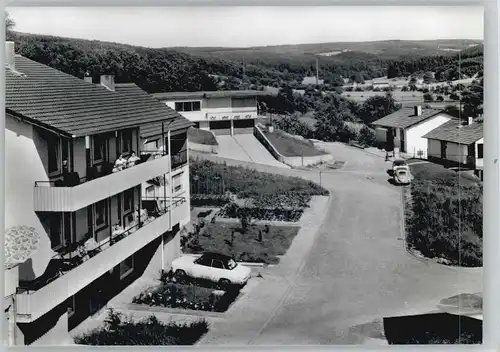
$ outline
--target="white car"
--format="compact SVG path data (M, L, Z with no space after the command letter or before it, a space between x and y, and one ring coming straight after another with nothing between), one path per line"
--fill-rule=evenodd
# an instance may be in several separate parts
M217 283L222 287L228 287L234 285L242 286L246 284L250 277L251 269L245 266L237 264L235 260L229 256L217 253L206 252L199 257L189 256L183 256L172 261L172 270L177 277L190 277L196 279L202 279L211 281Z

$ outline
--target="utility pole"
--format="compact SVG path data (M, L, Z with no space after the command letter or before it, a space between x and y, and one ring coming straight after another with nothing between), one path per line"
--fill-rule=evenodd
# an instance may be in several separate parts
M316 85L319 85L319 60L317 56L316 57Z

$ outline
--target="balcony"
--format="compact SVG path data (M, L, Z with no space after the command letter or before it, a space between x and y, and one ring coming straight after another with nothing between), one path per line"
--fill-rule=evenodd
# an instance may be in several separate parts
M35 320L69 298L143 247L163 234L170 228L170 211L172 211L172 227L189 216L188 203L184 197L174 197L172 206L162 207L159 201L157 211L148 212L148 218L124 230L120 233L116 233L95 248L89 250L78 248L68 248L65 252L57 254L50 262L44 274L32 281L26 282L20 282L17 294L17 310L19 322L29 322Z
M90 205L140 184L148 180L169 172L169 156L160 154L146 156L142 159L134 164L121 170L113 166L103 167L100 173L91 174L85 179L80 179L76 173L70 173L65 181L41 181L35 182L34 191L34 211L72 212Z

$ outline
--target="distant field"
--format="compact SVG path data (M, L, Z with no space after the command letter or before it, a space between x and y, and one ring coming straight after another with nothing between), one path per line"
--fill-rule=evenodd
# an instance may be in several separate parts
M392 93L395 100L399 102L404 103L423 102L423 92L408 92L394 91ZM361 103L374 96L385 96L386 92L363 91L365 92L343 92L342 96L348 99Z

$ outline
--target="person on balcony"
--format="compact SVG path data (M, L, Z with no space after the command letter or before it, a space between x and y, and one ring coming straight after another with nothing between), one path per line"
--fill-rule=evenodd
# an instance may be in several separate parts
M127 159L124 158L123 155L119 155L121 156L115 161L114 167L112 171L113 172L117 172L123 170L127 165Z
M127 167L131 167L135 165L137 161L141 160L140 159L133 150L130 156L127 160Z

